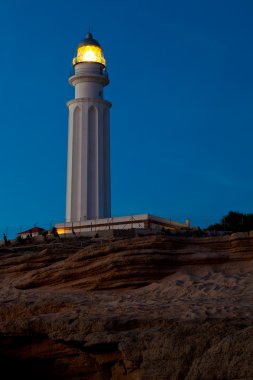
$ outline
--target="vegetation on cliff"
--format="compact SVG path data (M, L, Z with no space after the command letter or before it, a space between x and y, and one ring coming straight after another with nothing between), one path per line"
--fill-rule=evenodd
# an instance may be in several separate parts
M250 213L246 214L234 211L231 211L221 219L220 223L213 224L208 227L208 230L222 231L239 232L252 231L253 229L253 214Z

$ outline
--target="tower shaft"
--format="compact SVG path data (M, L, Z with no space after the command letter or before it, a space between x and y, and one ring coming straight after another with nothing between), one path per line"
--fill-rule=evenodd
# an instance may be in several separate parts
M74 222L99 218L107 218L111 216L110 173L110 120L109 111L112 104L103 99L103 87L109 83L107 75L104 68L100 63L90 62L81 62L75 65L75 74L70 77L69 81L75 88L75 99L68 102L69 114L68 149L67 188L66 222Z

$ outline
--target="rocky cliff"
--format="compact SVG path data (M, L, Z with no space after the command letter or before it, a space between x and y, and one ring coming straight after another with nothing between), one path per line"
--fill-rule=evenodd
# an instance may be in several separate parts
M224 237L192 238L153 236L111 241L94 240L84 244L83 248L77 248L70 242L38 247L33 251L27 247L4 249L0 254L0 362L2 369L7 371L9 379L23 375L28 379L50 379L125 380L206 379L253 379L253 313L253 234L242 233Z

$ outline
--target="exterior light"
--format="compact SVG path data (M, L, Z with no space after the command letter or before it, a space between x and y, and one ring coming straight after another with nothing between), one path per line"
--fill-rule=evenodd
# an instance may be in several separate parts
M85 40L82 41L77 48L77 52L76 56L73 60L72 63L74 67L77 63L88 62L93 62L103 64L101 65L106 66L106 61L104 57L103 52L101 47L97 41L93 39L92 35L89 32L86 36Z

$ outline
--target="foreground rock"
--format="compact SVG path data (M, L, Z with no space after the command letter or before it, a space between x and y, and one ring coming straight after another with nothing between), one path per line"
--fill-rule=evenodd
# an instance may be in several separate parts
M93 243L82 249L46 248L36 252L5 252L0 255L0 363L3 370L7 370L10 378L23 374L29 379L114 379L144 380L177 379L253 379L253 325L252 321L253 311L253 249L253 235L245 234L211 238L181 238L157 236Z

